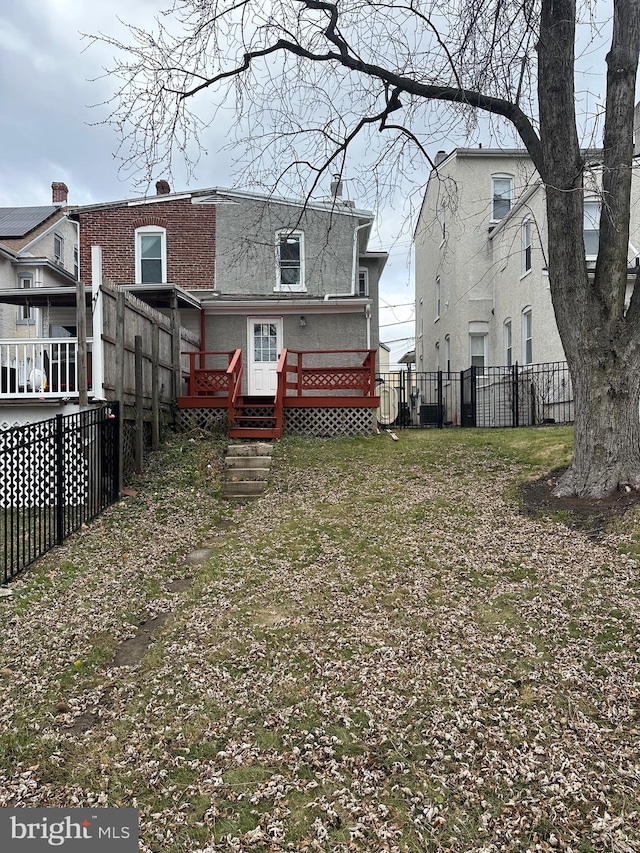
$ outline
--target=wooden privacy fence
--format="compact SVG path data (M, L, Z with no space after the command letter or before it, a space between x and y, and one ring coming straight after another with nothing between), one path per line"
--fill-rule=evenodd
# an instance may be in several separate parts
M189 371L189 352L201 349L198 336L180 326L178 309L174 308L167 315L105 280L102 286L103 308L103 340L104 363L103 383L107 399L121 401L120 416L123 428L121 432L123 443L121 457L124 470L134 468L141 471L144 443L157 450L161 422L172 420L175 401L181 392L182 376Z

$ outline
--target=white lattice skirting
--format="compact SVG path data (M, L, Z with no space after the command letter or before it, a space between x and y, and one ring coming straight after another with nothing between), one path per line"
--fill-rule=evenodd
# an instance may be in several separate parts
M290 434L306 435L317 437L329 437L367 435L374 433L376 424L376 410L370 407L346 408L302 408L284 408L284 431Z
M374 434L376 426L376 410L370 407L332 408L285 408L283 413L284 429L285 433L318 437L332 437ZM177 409L176 420L176 429L180 432L189 432L196 429L208 432L227 432L228 422L226 410L210 408Z

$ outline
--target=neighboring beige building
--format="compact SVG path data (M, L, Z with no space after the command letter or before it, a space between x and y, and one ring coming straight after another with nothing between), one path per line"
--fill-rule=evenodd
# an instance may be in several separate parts
M544 189L527 153L523 150L457 149L447 155L440 151L430 177L415 232L416 289L416 369L420 371L445 370L458 371L473 365L480 367L563 361L564 355L551 302L546 259L547 234ZM585 182L585 247L587 262L596 262L599 208L597 152L594 152L594 165ZM629 265L636 264L640 246L640 188L634 180L629 251Z
M53 182L53 204L45 206L0 208L0 289L5 290L56 287L62 285L74 286L78 275L78 225L69 219L63 206L66 202L66 185ZM21 339L57 335L56 331L48 328L58 321L49 322L46 309L23 305L1 305L0 310L0 339Z

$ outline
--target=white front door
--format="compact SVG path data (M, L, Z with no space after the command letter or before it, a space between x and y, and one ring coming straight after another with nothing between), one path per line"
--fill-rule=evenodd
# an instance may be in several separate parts
M277 383L277 363L282 349L283 321L281 317L249 317L248 322L248 394L252 396L275 396Z

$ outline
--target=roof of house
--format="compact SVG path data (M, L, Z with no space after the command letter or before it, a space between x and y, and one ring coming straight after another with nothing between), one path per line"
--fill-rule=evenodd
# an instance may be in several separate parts
M313 199L296 199L279 197L274 194L262 194L246 191L218 187L206 188L207 189L164 192L154 195L76 206L70 209L71 213L78 214L94 210L122 207L132 207L150 204L160 204L168 202L190 199L192 203L203 204L236 203L241 200L268 202L272 204L284 205L358 216L364 218L373 218L372 211L358 209L353 202L340 198Z
M46 206L24 207L14 207L0 208L0 238L19 238L24 237L61 209L56 204Z

